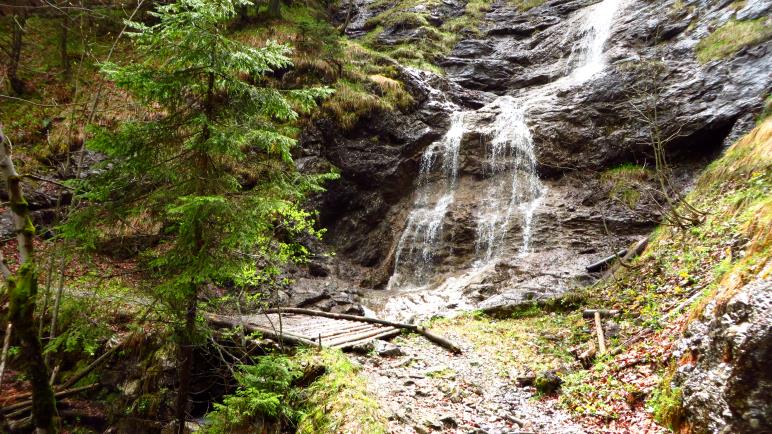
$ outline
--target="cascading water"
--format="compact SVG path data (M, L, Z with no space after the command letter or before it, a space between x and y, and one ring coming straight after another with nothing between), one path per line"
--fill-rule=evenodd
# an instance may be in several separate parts
M465 112L457 111L452 114L449 130L441 139L428 147L422 156L416 198L405 228L398 243L395 260L395 271L390 279L389 286L409 284L421 284L427 278L426 273L431 265L432 257L441 234L442 222L450 205L453 203L458 174L460 144L465 130L464 123ZM399 272L404 264L410 264L410 279ZM431 182L439 171L442 178L440 182ZM441 164L437 164L440 159Z
M483 164L487 187L479 197L476 215L476 260L473 268L477 270L487 268L500 253L506 237L515 226L513 216L520 215L521 243L519 249L520 254L528 253L530 245L532 220L544 188L536 173L536 163L531 132L526 122L528 105L549 100L559 87L573 86L586 82L605 68L604 46L610 35L614 15L623 0L605 0L583 10L578 18L581 22L580 36L567 59L568 70L566 76L550 84L530 90L516 97L503 95L479 111L494 111L498 114L486 133L489 139ZM432 261L441 241L443 222L454 200L457 185L460 144L465 131L464 119L467 113L457 111L452 115L450 129L442 139L428 147L422 158L416 199L397 247L394 273L389 282L388 289L419 288L427 284L432 274ZM455 277L440 286L447 291Z
M476 248L479 260L483 263L491 260L498 252L505 236L510 229L512 217L518 206L522 212L523 220L522 228L523 242L520 250L522 254L528 251L530 237L530 224L537 199L540 197L543 187L536 174L536 164L531 133L525 121L526 106L511 96L503 96L492 104L498 107L499 113L491 128L491 139L488 147L485 165L486 175L490 177L490 184L480 204L477 219L477 235Z
M578 43L574 45L568 62L569 72L567 79L573 84L577 84L585 82L604 69L605 65L604 47L611 34L612 25L615 14L621 4L621 0L605 0L583 10L582 17L583 24L580 38Z

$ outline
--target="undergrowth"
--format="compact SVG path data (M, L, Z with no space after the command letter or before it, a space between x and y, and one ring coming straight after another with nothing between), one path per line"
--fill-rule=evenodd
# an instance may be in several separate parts
M207 416L208 423L203 431L210 433L230 433L236 430L247 431L268 420L290 427L303 434L343 432L354 434L373 434L386 433L385 419L377 403L369 394L366 383L358 374L358 368L339 350L321 350L308 348L299 350L292 356L278 354L259 357L254 365L242 365L235 376L240 386L235 393L227 396ZM296 383L308 366L324 366L324 373L307 387L301 387Z
M493 318L480 312L461 315L454 318L433 320L431 324L432 329L441 334L456 335L471 343L478 353L489 354L496 363L499 375L514 380L517 376L530 372L537 373L548 370L564 370L574 361L568 349L587 338L582 326L583 322L580 312L560 313L555 312L549 313L538 306L531 305L505 318Z
M710 165L699 178L693 191L687 197L688 202L705 213L701 223L686 230L662 225L653 235L645 254L618 270L609 278L584 292L588 305L595 308L618 309L622 312L622 323L631 326L622 328L627 337L649 329L656 332L613 358L599 358L591 370L575 372L565 377L560 404L575 413L609 419L617 418L619 409L639 404L648 396L648 407L658 422L676 429L681 417L681 391L671 383L672 371L669 348L685 325L703 315L704 307L710 302L716 302L716 315L723 315L722 307L746 284L756 279L772 277L772 120L767 119L753 131L728 149L722 157ZM686 300L692 301L676 316L670 316L665 324L663 317ZM630 168L623 172L641 173Z

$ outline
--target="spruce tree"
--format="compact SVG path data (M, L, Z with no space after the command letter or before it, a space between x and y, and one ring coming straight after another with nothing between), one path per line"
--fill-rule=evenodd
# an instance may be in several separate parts
M276 275L279 264L301 257L306 251L285 235L313 231L312 215L298 206L302 199L335 175L301 175L296 169L290 152L296 141L290 136L299 111L311 109L319 99L332 93L326 88L279 90L268 85L267 77L275 71L291 67L289 47L271 42L258 49L228 38L228 28L241 6L249 3L241 0L178 0L171 4L159 6L152 13L152 24L130 23L134 44L142 62L120 66L113 63L101 65L105 75L146 109L141 117L125 121L116 130L96 129L88 145L108 157L98 174L77 183L84 205L66 224L63 233L90 247L102 236L128 230L135 224L154 229L162 235L162 242L141 254L152 276L153 292L171 311L180 348L180 380L176 413L179 433L183 430L191 378L193 346L199 333L196 317L199 291L206 284L228 282L255 284ZM101 232L83 230L90 227L102 228Z

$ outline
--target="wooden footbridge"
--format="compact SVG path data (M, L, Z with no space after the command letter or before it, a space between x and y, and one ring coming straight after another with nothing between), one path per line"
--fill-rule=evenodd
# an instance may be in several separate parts
M211 324L221 327L234 327L241 326L247 331L260 333L266 338L293 345L318 346L345 350L365 344L376 339L386 339L400 334L403 330L420 334L435 343L455 353L461 353L461 349L450 341L429 331L421 326L406 324L375 318L297 308L280 308L267 310L259 314L238 317L208 314L207 319Z

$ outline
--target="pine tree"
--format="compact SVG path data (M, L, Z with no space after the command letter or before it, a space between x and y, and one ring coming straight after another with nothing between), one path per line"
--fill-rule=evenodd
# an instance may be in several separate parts
M193 348L198 333L197 308L199 291L204 284L227 282L242 284L264 282L277 274L279 264L302 257L307 251L285 235L313 232L312 215L298 206L307 193L321 190L322 183L335 175L302 175L297 172L290 152L296 141L290 136L299 110L310 110L318 100L332 93L326 88L279 90L267 85L266 77L277 70L291 67L289 47L271 42L261 48L250 47L229 38L227 29L240 7L249 3L241 0L179 0L174 3L157 7L152 14L155 24L130 23L136 49L144 62L123 66L104 64L101 69L111 80L145 108L145 116L125 122L116 130L96 129L89 146L109 157L99 173L77 183L84 203L90 204L72 216L62 232L89 247L105 234L105 227L113 234L137 224L156 228L163 238L160 244L141 254L152 274L154 292L173 313L180 350L180 381L177 407L178 433L183 429L190 384ZM101 227L103 231L84 231L89 227Z

